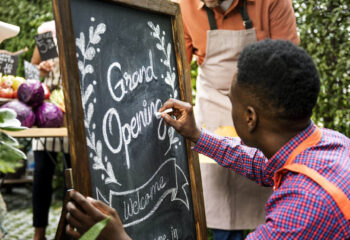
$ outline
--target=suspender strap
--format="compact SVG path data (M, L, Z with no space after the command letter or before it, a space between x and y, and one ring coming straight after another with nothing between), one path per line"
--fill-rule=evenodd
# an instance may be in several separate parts
M307 165L297 164L290 164L290 165L283 167L283 169L294 172L303 174L304 175L308 177L320 185L328 194L332 196L333 199L344 215L347 220L350 220L350 201L347 197L343 191L334 184L320 174L315 170L306 166Z
M248 14L246 4L246 0L242 0L242 6L238 6L240 7L238 9L243 20L243 24L247 30L253 28L253 24ZM213 10L205 6L209 22L210 28L212 30L216 30L217 28L215 17Z
M217 28L215 17L213 10L205 6L205 7L207 14L209 22L210 28L212 30L216 30Z
M302 142L298 147L294 149L292 153L291 153L284 166L286 166L290 164L294 161L295 157L308 148L313 146L315 145L321 140L322 134L319 128L316 128L313 133ZM274 175L274 189L277 189L280 185L282 178L287 171L283 169L283 166L282 168L276 171Z

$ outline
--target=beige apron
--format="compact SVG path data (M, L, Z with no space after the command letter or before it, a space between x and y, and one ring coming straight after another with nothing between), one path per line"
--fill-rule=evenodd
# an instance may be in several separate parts
M206 57L203 63L199 66L199 70L197 80L197 92L195 108L195 116L198 125L204 127L210 131L214 131L221 127L233 126L231 114L231 104L228 96L232 80L237 70L237 63L239 55L243 48L247 45L257 41L255 29L250 27L250 29L237 31L229 30L211 30L207 32L207 42ZM241 229L252 229L265 222L265 203L272 192L272 188L265 188L246 178L237 174L231 170L224 168L200 155L200 164L203 187L207 226L211 228L228 230Z

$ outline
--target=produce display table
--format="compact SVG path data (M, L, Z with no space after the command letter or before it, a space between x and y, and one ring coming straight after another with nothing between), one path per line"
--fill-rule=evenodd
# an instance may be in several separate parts
M40 128L32 127L34 128L29 128L25 130L15 131L6 131L0 130L2 131L13 137L18 138L30 138L51 137L66 137L68 136L67 129L66 127L56 128ZM22 178L16 179L4 179L3 184L9 186L18 185L30 183L34 180L31 176L23 176ZM8 187L8 191L12 191L10 187Z
M22 138L30 138L49 137L68 137L67 128L63 127L59 128L38 128L32 127L34 128L29 128L25 130L17 131L3 131L5 132L9 135L13 137Z

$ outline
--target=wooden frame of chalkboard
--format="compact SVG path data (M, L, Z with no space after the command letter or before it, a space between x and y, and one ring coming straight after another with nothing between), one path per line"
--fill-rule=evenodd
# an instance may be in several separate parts
M94 66L88 67L79 62L79 57L84 56L84 64L86 59L91 60L93 57L104 50L97 47L97 46L110 26L109 24L99 23L100 19L92 17L85 22L76 25L83 25L90 20L91 25L87 34L90 39L88 44L85 49L85 35L81 32L84 30L76 30L75 22L74 18L79 18L71 15L72 4L80 4L72 1L79 2L79 0L53 0L53 6L56 24L61 72L63 81L65 101L67 114L68 126L68 132L70 143L70 150L73 172L73 177L75 189L88 196L96 196L103 200L111 205L113 197L122 195L126 192L130 193L131 191L125 191L122 193L114 191L112 196L110 190L109 197L103 198L103 194L100 195L100 189L96 187L97 193L93 192L91 180L93 176L91 170L99 167L95 164L100 164L100 168L105 168L105 174L101 174L102 180L106 183L119 183L114 174L110 174L111 168L108 164L107 157L99 162L90 163L98 158L89 151L91 144L91 135L88 129L92 126L95 130L100 124L89 122L90 126L86 127L86 120L91 117L89 106L84 104L89 96L84 95L92 89L83 87L85 74L94 72ZM130 11L127 16L134 14L134 11L151 17L154 15L154 23L151 21L145 22L145 28L149 28L150 36L159 41L154 47L165 54L165 58L161 59L157 66L152 64L153 58L157 54L150 51L145 60L150 62L149 66L141 68L128 76L130 77L129 86L130 92L132 89L131 84L133 76L139 71L139 75L144 74L145 81L139 78L140 86L142 81L149 82L156 81L153 79L164 79L167 84L172 85L170 97L176 97L187 102L192 102L190 71L187 63L183 33L181 14L178 4L165 0L91 0L86 2L97 5L91 12L97 12L101 4L105 7L103 17L109 18L108 12L113 10L114 8L121 11ZM191 143L185 139L182 146L186 159L186 166L189 177L190 194L187 196L184 189L185 197L182 198L177 196L179 189L174 190L175 195L171 194L171 201L178 200L177 205L181 205L180 201L190 210L194 220L189 224L184 220L177 225L169 225L170 230L166 233L157 233L158 235L147 234L148 230L143 230L143 237L141 238L136 234L133 239L168 239L207 239L207 233L204 209L204 205L198 155L191 150ZM181 140L170 128L166 130L169 135L170 143L168 151L177 148L181 149ZM132 204L130 212L126 213L119 212L120 215L124 214L124 219L131 218L142 210L142 205L137 211L132 207L136 206L129 196L129 200ZM170 22L170 29L168 32L162 31L157 23L158 19L166 19L158 21ZM162 65L169 66L169 71L162 75L157 73L152 69ZM133 231L138 231L134 224L141 222L138 220L125 224L121 216L124 226ZM108 69L109 73L116 69L121 71L122 65L118 62L113 62ZM178 176L178 172L183 173L186 180L186 176L176 163L175 168L176 188L179 183ZM67 239L62 232L64 228L59 226L55 239ZM152 225L157 222L156 219L166 222L163 215L158 215L147 225ZM115 110L107 120L111 126L112 121L119 117ZM159 186L165 186L164 180L161 176L155 184L160 188ZM164 44L164 37L166 34L170 35L171 44ZM114 54L113 49L109 49L104 57ZM185 235L186 231L191 231L192 228L195 238L190 235ZM173 46L174 56L174 60L170 60L170 53ZM119 101L122 95L116 96L112 94L112 98ZM95 49L89 49L89 43L96 44ZM98 86L98 79L93 81L92 87ZM104 105L110 103L102 98L96 101L102 101ZM80 6L78 12L84 14L84 7ZM186 230L176 229L181 225L185 228L189 228L191 230ZM157 103L153 107L154 112L160 107ZM172 162L175 158L170 158L164 162ZM156 172L162 171L163 163ZM80 31L80 35L75 35L74 31ZM121 92L126 94L125 85ZM123 78L127 78L127 72L124 72ZM147 96L152 90L148 89L148 92L144 92ZM146 99L143 103L144 110L146 107ZM151 218L149 214L142 219ZM129 127L136 124L131 121ZM127 125L123 125L123 130L127 129ZM104 148L95 144L95 148ZM173 61L174 66L170 66L170 61ZM114 85L114 89L118 87L119 83ZM118 16L118 14L110 14L110 16ZM131 131L129 138L135 133ZM124 141L129 139L123 135ZM106 143L100 140L100 145ZM175 78L177 74L177 81L173 82ZM166 92L163 88L159 92ZM122 166L129 166L130 162ZM157 202L158 206L164 203ZM114 35L117 40L119 35ZM177 91L173 84L177 85ZM122 204L128 204L125 200ZM137 197L139 194L139 190L137 190ZM123 20L129 17L124 16ZM120 12L121 17L124 14ZM173 218L174 214L169 216ZM127 154L126 158L130 158ZM184 188L186 184L181 186ZM99 110L95 108L96 112ZM131 29L132 27L126 26Z

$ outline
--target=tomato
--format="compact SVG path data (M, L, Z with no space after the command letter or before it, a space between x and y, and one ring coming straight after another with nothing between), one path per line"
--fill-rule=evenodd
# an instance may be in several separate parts
M47 99L50 97L50 92L47 85L44 83L42 83L42 86L44 90L44 94L46 100Z
M12 78L6 77L5 79L5 76L2 80L1 85L2 88L11 88L13 83L12 80Z
M11 88L0 88L0 97L3 98L12 98L13 96L13 89Z

